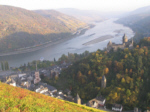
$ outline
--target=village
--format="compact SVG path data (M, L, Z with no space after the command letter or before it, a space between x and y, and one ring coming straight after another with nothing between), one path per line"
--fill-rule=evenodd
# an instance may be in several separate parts
M58 90L54 87L48 84L41 81L41 74L45 74L43 75L50 78L57 77L59 77L60 74L62 69L69 68L67 67L72 65L72 63L65 63L65 62L60 65L58 66L59 65L52 66L47 69L42 69L25 73L20 73L18 72L6 74L0 77L1 82L6 83L10 85L15 87L19 87L25 89L49 96L64 100L77 103L77 104L84 105L102 110L109 111L122 111L123 109L123 105L119 104L113 104L112 106L112 110L107 109L105 104L106 100L107 99L102 96L98 96L95 98L90 100L86 103L83 103L82 100L78 94L77 95L75 98L72 97L71 92L69 89L63 90L65 91L59 90ZM105 76L103 76L101 82L101 88L106 88L106 86L107 80ZM135 107L134 110L130 111L126 111L129 112L141 112L141 110ZM148 112L150 111L146 111L144 112Z
M8 84L15 87L19 87L25 89L49 96L64 100L77 103L77 104L84 105L102 110L109 111L122 111L123 109L123 105L121 104L115 104L117 103L112 104L111 109L107 109L105 102L106 102L106 98L101 95L96 97L96 98L90 100L86 103L83 102L78 93L77 94L75 98L71 95L71 90L69 89L62 90L58 90L54 87L46 83L42 82L41 77L42 79L42 75L44 75L44 77L51 79L55 79L57 76L57 78L61 75L61 71L64 69L69 68L67 67L72 66L72 64L71 62L67 63L65 61L59 65L50 66L50 67L43 69L37 69L37 63L36 65L36 69L35 71L21 72L3 72L1 71L0 77L0 81ZM130 47L130 43L132 48L133 44L133 40L132 42L129 42L125 34L123 37L123 42L122 46L117 44L111 44L111 42L108 43L107 50L115 49L120 48ZM107 85L107 80L105 76L104 74L101 80L101 88L105 89ZM126 112L142 112L140 108L139 110L136 106L133 110L129 111L123 111ZM147 110L143 112L150 112ZM127 44L129 46L124 46Z

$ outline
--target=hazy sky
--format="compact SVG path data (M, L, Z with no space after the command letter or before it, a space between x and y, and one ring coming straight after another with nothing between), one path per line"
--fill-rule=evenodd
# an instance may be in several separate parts
M150 0L0 0L0 5L8 5L20 7L31 10L40 9L49 9L66 8L74 8L86 10L92 10L109 11L129 11L137 9L137 8L150 5Z

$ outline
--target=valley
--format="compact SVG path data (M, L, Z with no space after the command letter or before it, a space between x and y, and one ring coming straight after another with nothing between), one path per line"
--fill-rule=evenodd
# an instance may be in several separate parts
M0 111L15 112L52 112L63 112L103 112L107 111L140 112L150 112L150 46L150 1L134 1L124 0L120 1L116 0L112 1L92 0L87 1L79 0L70 2L69 0L53 1L49 0L45 1L25 1L23 2L11 0L12 2L7 3L2 0L0 3Z
M93 52L97 50L98 49L104 49L107 45L107 43L111 40L112 42L121 43L121 39L123 34L124 34L125 32L129 39L130 38L134 36L134 32L129 28L124 26L123 25L114 23L114 21L117 19L111 19L98 23L94 23L95 25L96 26L86 31L84 34L68 40L68 41L63 42L58 44L47 47L44 48L36 51L23 54L14 55L10 56L2 56L0 57L0 61L8 60L10 66L13 67L19 67L19 66L32 61L34 60L38 60L42 57L44 57L45 60L54 60L54 57L56 60L60 58L62 54L74 53L78 53L78 54L82 53L87 50L91 52ZM102 41L94 44L88 45L87 46L83 45L85 43L98 38L99 37L105 36L106 35L110 35L114 37L115 38L107 39L107 40L103 38ZM114 31L122 29L119 33ZM94 34L95 35L93 35L90 34Z

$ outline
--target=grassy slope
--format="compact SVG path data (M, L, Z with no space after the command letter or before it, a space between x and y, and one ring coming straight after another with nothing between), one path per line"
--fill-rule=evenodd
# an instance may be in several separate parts
M32 112L30 111L35 112L33 111L40 112L54 112L52 111L59 112L65 111L68 112L93 112L95 111L100 112L104 112L96 109L95 109L80 105L78 105L74 103L62 100L61 100L47 96L27 90L20 88L11 86L0 82L0 111L3 112Z

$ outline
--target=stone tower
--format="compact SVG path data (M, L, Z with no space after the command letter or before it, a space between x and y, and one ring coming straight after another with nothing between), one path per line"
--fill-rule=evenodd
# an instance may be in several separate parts
M107 43L107 48L111 46L112 44L112 42L110 40L108 44Z
M133 37L131 43L133 46Z
M127 38L126 34L124 34L123 39L123 43L128 42L128 38Z
M80 104L81 104L81 100L78 94L77 95L75 99L75 103Z
M101 88L105 88L106 86L106 77L103 75L101 82Z
M41 81L40 75L38 71L36 71L35 74L34 84L35 84Z

